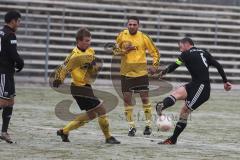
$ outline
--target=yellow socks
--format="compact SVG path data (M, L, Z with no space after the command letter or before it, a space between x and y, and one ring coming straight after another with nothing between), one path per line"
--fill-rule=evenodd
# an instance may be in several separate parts
M66 134L67 134L72 130L76 129L82 126L89 121L89 118L87 114L81 114L81 115L76 117L73 121L69 122L63 129L63 133Z
M63 129L63 133L65 134L69 134L70 131L78 128L82 126L89 121L88 115L87 114L83 114L83 115L78 116L72 121L67 124ZM98 117L98 119L99 125L106 139L110 138L111 136L111 134L109 128L109 123L108 119L106 115L105 115Z
M126 119L128 123L130 128L135 128L135 123L133 119L133 106L125 106L125 113Z
M98 119L99 125L106 139L110 138L111 136L110 129L109 128L109 124L108 117L105 115L98 117Z
M151 127L152 123L152 108L151 103L147 103L149 104L143 104L143 107L146 120L146 126L147 126Z

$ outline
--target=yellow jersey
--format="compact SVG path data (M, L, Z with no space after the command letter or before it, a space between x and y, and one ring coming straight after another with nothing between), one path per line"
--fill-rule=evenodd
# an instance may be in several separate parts
M72 50L72 51L66 58L63 64L59 66L57 70L56 69L55 79L58 79L62 81L63 82L65 78L68 73L71 73L72 83L77 86L82 86L87 84L91 84L90 77L91 79L92 74L96 74L97 70L98 70L96 65L94 63L95 57L95 53L93 49L91 48L86 49L88 50L82 51L76 47Z
M148 74L147 69L147 62L146 55L147 57L146 51L149 51L148 52L153 59L152 65L157 68L159 65L160 58L160 54L157 48L154 44L151 38L146 34L142 32L138 31L135 35L131 35L127 29L119 33L119 34L116 39L116 42L119 47L123 50L125 50L124 46L125 47L129 46L134 46L135 49L130 51L127 53L122 55L121 58L121 65L120 74L129 77L138 77L143 76Z

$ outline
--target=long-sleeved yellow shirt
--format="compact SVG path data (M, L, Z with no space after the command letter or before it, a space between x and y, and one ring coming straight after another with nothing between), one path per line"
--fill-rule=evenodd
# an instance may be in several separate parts
M129 77L138 77L143 76L148 74L147 69L146 51L149 51L148 52L153 59L153 63L151 64L155 67L158 67L159 65L160 58L160 54L157 48L154 44L151 38L147 35L139 31L134 35L131 35L127 29L119 33L117 37L116 42L121 49L126 50L123 48L130 44L135 47L135 50L132 50L125 54L121 56L121 65L120 74Z
M93 49L91 48L89 48L85 51L84 52L75 47L72 51L66 58L63 64L59 66L57 70L56 69L55 79L60 79L58 80L64 81L65 78L68 73L71 73L72 83L77 86L81 86L92 83L90 81L91 74L95 73L97 72L97 68L95 64L94 66L93 63L95 59L95 53Z

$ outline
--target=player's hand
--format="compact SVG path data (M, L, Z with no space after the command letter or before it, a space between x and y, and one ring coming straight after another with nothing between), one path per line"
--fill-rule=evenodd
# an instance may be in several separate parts
M156 67L152 66L148 68L148 72L152 75L154 75L157 71L158 69Z
M62 81L57 79L56 78L53 82L53 86L54 88L58 88L62 83Z
M165 74L166 76L167 70L167 68L162 66L159 66L156 71L157 75L158 78L161 79L162 79Z
M17 72L17 73L21 71L23 68L16 68L15 72Z
M16 64L15 67L16 68L15 72L19 72L23 69L24 65L25 64Z
M226 91L230 91L232 87L232 84L230 82L226 82L225 84L224 82L224 88Z
M123 50L127 53L133 50L136 50L136 47L134 46L128 46Z
M161 69L159 73L159 78L163 78L164 76L165 74L166 76L167 70L165 69Z
M92 66L91 63L86 63L80 68L84 69L87 69L91 67Z

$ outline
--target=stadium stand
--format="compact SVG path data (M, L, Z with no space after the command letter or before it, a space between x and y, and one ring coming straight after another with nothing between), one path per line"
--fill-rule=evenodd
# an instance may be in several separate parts
M240 28L239 23L240 13L240 7L228 6L221 6L202 4L171 3L167 2L151 1L138 1L134 0L130 1L104 0L83 0L80 2L75 0L66 1L60 0L56 1L44 0L1 0L0 7L0 26L4 25L3 20L4 13L9 10L14 9L19 10L22 14L22 25L19 29L17 35L19 43L20 54L24 57L26 64L25 68L22 73L18 75L19 79L30 81L44 82L44 76L51 74L56 66L61 63L70 50L74 46L75 34L80 27L88 27L93 35L92 47L96 50L97 57L104 60L104 65L99 77L104 79L115 78L119 77L118 71L119 58L112 59L112 54L104 52L104 45L109 42L113 42L118 33L125 27L127 16L132 15L140 17L141 21L141 30L147 33L152 37L160 51L161 55L161 65L166 65L174 61L178 54L178 48L177 44L178 40L185 36L190 36L197 42L197 46L209 50L212 54L223 65L230 80L237 83L240 82L240 40ZM167 76L168 80L179 81L188 81L190 77L186 73L187 70L181 66L177 71ZM210 68L212 82L221 82L221 78L217 73L216 69Z

